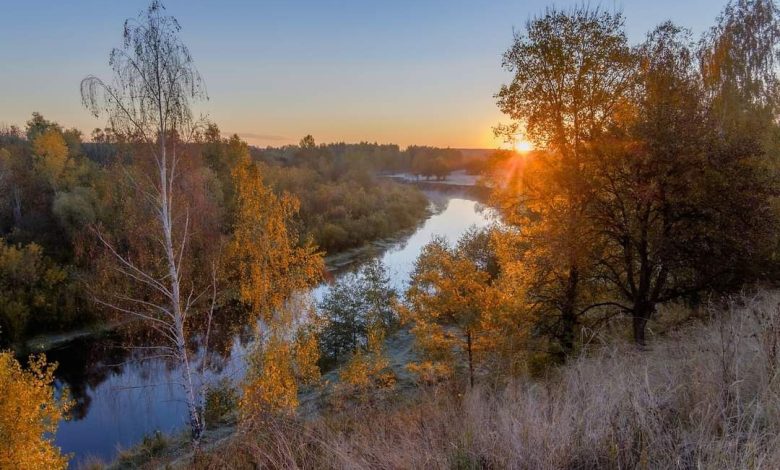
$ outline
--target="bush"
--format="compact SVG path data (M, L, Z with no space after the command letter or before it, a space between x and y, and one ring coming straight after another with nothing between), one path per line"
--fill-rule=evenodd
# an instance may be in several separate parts
M223 379L216 384L207 389L205 397L205 403L204 416L207 426L212 426L215 424L223 421L237 410L239 396L238 392L229 379Z
M144 436L143 440L135 447L127 451L120 452L116 467L123 469L137 468L142 464L152 461L163 456L163 454L170 445L169 439L159 431L155 431L154 433Z
M24 338L26 334L49 327L68 323L74 296L67 272L43 254L43 249L34 243L23 246L10 245L0 238L0 344L18 341Z

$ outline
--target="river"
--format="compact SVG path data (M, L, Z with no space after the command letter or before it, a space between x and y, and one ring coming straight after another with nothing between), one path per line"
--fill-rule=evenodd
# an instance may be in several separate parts
M60 363L57 373L57 386L67 386L77 404L71 420L61 423L55 437L55 443L66 453L74 453L71 467L76 467L88 457L93 456L107 462L113 460L121 449L131 447L156 431L171 433L182 429L185 425L186 410L181 386L170 382L178 377L178 371L162 360L146 357L138 350L130 351L123 346L120 339L109 334L98 337L83 337L49 351L47 357ZM414 232L365 256L358 256L349 266L339 268L333 275L335 282L347 270L356 268L370 256L380 256L388 270L393 286L401 291L405 288L415 260L423 247L436 235L441 235L453 242L471 226L483 227L491 222L490 212L472 196L463 190L433 191L426 191L436 210ZM249 339L244 335L232 335L224 342L219 360L212 362L212 368L207 373L209 379L225 377L238 381L243 375L245 353ZM320 299L329 287L326 283L313 290L314 299Z

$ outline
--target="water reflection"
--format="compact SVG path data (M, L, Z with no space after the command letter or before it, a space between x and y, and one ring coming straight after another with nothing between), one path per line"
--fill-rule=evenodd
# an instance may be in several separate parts
M181 388L177 383L179 370L162 359L149 359L147 350L134 350L121 346L126 343L118 332L97 337L81 338L48 353L49 358L59 362L58 383L67 386L76 402L76 407L71 421L62 423L55 437L56 443L67 453L75 453L74 465L91 455L110 461L114 458L118 449L130 447L155 430L172 432L185 427L186 409ZM437 191L428 193L431 200L439 209L409 237L393 244L373 256L381 256L394 287L400 291L405 289L416 258L422 248L435 235L443 235L453 242L471 226L483 227L491 223L491 213L472 197L463 195L463 191L442 193ZM212 333L211 351L205 380L209 381L224 377L239 381L244 375L245 356L251 335L243 319L223 316ZM320 300L329 287L325 283L312 291L315 300ZM361 263L359 258L351 266L351 270Z

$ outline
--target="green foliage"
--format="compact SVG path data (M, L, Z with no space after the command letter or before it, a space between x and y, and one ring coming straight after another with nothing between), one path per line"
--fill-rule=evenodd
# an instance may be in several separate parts
M68 274L49 259L44 256L42 248L34 243L24 246L8 245L0 238L0 324L2 331L0 342L7 344L22 339L25 334L46 325L60 325L68 305L66 298L68 291Z
M53 200L52 211L59 223L69 234L73 235L77 234L85 227L96 222L97 218L96 207L96 201L97 197L94 190L88 187L78 186L70 190L57 192Z
M452 149L442 149L430 147L418 146L410 146L406 151L411 162L410 172L417 176L422 176L428 179L432 177L438 180L442 180L446 179L450 172L461 164L462 156L459 151Z
M214 423L218 423L222 421L237 410L239 398L238 390L229 379L224 378L217 383L207 388L205 396L204 411L203 415L207 426L213 426Z
M375 330L384 334L391 331L397 326L398 320L395 308L397 294L390 284L389 276L380 260L372 260L356 272L347 274L331 287L319 306L320 314L325 324L320 336L320 348L325 362L332 364L342 361L356 350L367 345L370 331Z
M427 212L428 200L419 190L387 180L382 180L373 175L373 165L378 165L371 157L383 158L383 148L369 146L354 148L335 145L303 148L281 154L285 161L291 161L293 165L280 165L270 158L270 150L263 154L263 159L267 161L262 171L267 183L277 192L289 192L300 200L300 214L304 232L310 234L319 247L329 253L360 246L370 241L394 235L398 231L410 228L417 224Z

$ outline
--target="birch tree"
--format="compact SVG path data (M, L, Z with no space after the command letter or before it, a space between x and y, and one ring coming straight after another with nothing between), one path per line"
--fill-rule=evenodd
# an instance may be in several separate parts
M201 406L203 387L198 381L194 355L187 347L189 341L202 334L207 338L216 292L214 277L208 282L199 281L189 259L192 220L186 201L177 191L177 180L181 178L183 154L198 125L192 110L193 103L206 99L205 88L188 49L179 38L180 26L175 18L166 15L164 6L156 0L134 20L127 20L124 25L122 46L111 50L109 63L115 74L111 82L90 75L81 82L82 103L97 117L106 115L110 127L115 133L127 137L133 144L133 160L142 169L130 177L134 193L126 194L128 198L140 193L144 199L132 202L145 207L146 249L135 253L98 231L98 237L114 261L112 269L128 283L129 290L98 295L98 302L125 315L140 320L157 333L160 343L144 346L175 362L182 372L180 383L185 393L193 444L197 444L204 428Z

